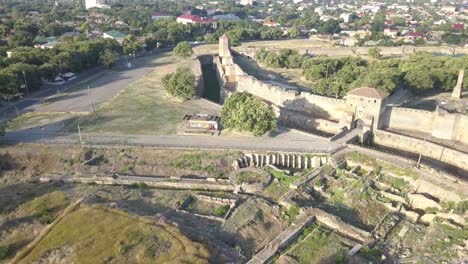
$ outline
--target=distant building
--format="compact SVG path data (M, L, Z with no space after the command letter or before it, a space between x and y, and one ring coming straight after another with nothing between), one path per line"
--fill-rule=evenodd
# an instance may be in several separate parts
M352 47L356 46L357 42L358 44L358 39L357 41L354 37L350 37L348 38L342 38L340 41L340 45L344 46L348 46Z
M122 44L124 40L127 35L121 32L115 30L111 30L103 33L103 38L108 38L113 39Z
M340 14L339 18L340 18L341 20L342 18L345 23L349 23L352 19L353 18L353 14L349 13L344 13Z
M187 14L183 14L176 18L177 23L184 24L184 25L191 24L211 24L211 26L215 29L217 24L215 20L211 18L199 17L201 16Z
M184 133L207 134L212 134L210 135L218 134L220 129L220 117L211 115L199 114L189 114L185 115L183 119L185 123L184 126Z
M464 23L454 23L453 25L453 29L456 30L458 30L463 31L464 29Z
M236 21L241 19L237 16L233 14L226 14L222 15L216 15L212 17L215 20L227 20Z
M253 3L253 0L240 0L240 4L244 6L251 5L252 7Z
M158 21L156 20L171 18L172 16L167 14L161 13L156 13L152 14L152 20Z
M276 22L272 21L267 21L263 23L263 26L272 27L276 27L280 26L280 24Z
M408 35L409 38L414 40L416 39L420 39L424 37L424 34L420 32L412 32L409 34Z
M103 0L85 0L85 7L86 9L95 8L110 9L111 7L103 2Z
M110 17L107 15L99 13L90 13L86 18L86 19L88 23L101 24L106 23L109 21Z
M387 36L391 38L396 38L397 36L398 31L394 29L386 28L384 30L384 36Z

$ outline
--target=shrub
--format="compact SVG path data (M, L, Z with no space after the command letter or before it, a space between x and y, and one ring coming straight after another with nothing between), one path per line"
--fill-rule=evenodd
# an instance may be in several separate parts
M380 259L382 255L382 253L380 249L376 247L376 248L371 249L369 246L365 245L365 247L364 245L360 251L363 256L367 258L374 259Z
M229 205L224 205L217 207L214 211L215 215L219 216L223 216L227 213L229 209Z
M436 214L438 212L438 208L434 207L429 207L425 209L425 213L430 214Z
M290 208L288 209L287 214L289 217L289 219L291 222L295 220L298 215L299 217L300 211L300 210L297 204L293 203L295 204L292 204Z
M8 257L9 251L9 246L0 246L0 260L2 260L6 259L7 255Z
M53 217L52 217L50 208L48 208L45 204L41 204L37 207L36 212L36 217L41 224L49 224L53 221Z
M183 42L178 43L176 47L174 49L174 53L176 56L183 57L183 58L191 56L193 53L192 47L191 46L187 41L183 41Z
M168 93L172 95L186 100L190 99L195 96L196 92L196 88L195 84L196 80L195 76L189 68L185 67L177 68L176 72L165 75L162 80L163 86Z
M260 136L269 131L276 129L277 121L273 108L250 94L242 92L243 93L235 93L226 100L222 108L221 114L223 126L241 131L247 131L251 132L256 136Z

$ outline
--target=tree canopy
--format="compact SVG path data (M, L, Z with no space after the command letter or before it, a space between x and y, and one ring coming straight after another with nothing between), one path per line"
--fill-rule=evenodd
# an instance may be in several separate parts
M162 80L163 86L167 92L173 96L186 100L190 99L194 97L196 93L196 77L188 67L181 67L177 68L176 72L165 75Z
M367 61L358 57L333 58L321 55L313 58L300 55L295 51L284 49L277 51L268 51L260 48L255 55L255 59L260 63L268 67L275 68L302 69L302 75L308 80L315 83L310 89L316 94L338 97L342 97L353 88L364 86L370 86L390 93L400 87L407 88L417 93L432 90L449 90L453 88L456 82L458 71L463 68L468 71L468 56L455 57L447 56L435 56L429 53L419 52L412 55L407 59L387 59ZM370 48L368 54L375 58L380 58L380 48ZM468 82L468 77L465 76L464 82Z
M183 42L178 43L176 47L174 49L174 51L173 51L176 56L183 57L183 58L191 56L193 53L192 47L191 46L187 41L183 41Z
M277 125L277 120L273 108L264 102L250 94L243 92L237 92L226 99L221 112L222 124L225 128L229 128L241 131L246 131L251 132L256 136L260 136L271 130L275 130Z

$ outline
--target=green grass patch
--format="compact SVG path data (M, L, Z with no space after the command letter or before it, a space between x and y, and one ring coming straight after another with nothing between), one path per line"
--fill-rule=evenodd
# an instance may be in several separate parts
M131 216L121 211L95 207L83 207L71 213L62 219L42 241L23 259L21 263L32 263L52 250L64 247L73 246L74 250L73 261L77 263L100 263L112 261L118 263L162 263L166 262L179 263L208 263L209 253L207 249L200 244L191 241L176 229L165 224L155 225L148 219Z
M40 223L44 224L48 224L52 222L54 218L58 215L59 211L64 208L69 204L69 200L67 198L65 193L60 191L53 191L55 192L48 193L33 200L24 204L20 205L17 211L17 215L20 217L30 216L34 216Z
M327 260L326 263L346 263L347 258L344 253L347 249L340 244L338 235L322 228L319 226L314 226L312 227L305 228L299 239L298 243L289 250L287 254L298 261L298 263L321 263L321 261ZM335 260L335 262L331 261Z
M237 184L248 183L248 184L259 183L263 182L267 179L264 176L258 173L250 171L244 171L240 173L239 173L236 178L236 182Z
M219 168L213 161L213 160L217 159L219 155L212 155L209 153L203 152L198 153L194 153L184 154L180 156L174 161L172 162L172 166L179 169L189 169L196 172L204 172L210 175L215 177L220 178L224 176L224 171Z
M276 200L278 199L288 191L289 191L289 186L287 186L279 182L272 182L268 187L264 189L262 194L266 197L268 197Z
M229 205L223 205L218 207L214 210L214 214L221 217L225 216L228 211L230 207Z
M287 174L283 172L281 172L271 168L267 168L266 171L281 183L287 186L294 182L295 178L296 177Z
M410 184L406 181L400 178L395 177L388 175L381 175L379 179L381 181L400 191L405 192L407 192L409 189L410 188Z
M353 161L369 166L376 168L379 167L384 171L400 176L410 177L416 180L419 176L417 173L409 169L402 168L386 162L377 160L373 158L358 152L354 151L355 152L350 152L346 154L346 158Z

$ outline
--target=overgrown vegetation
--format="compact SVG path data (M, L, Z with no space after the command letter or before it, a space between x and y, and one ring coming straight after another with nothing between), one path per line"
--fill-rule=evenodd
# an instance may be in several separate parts
M363 86L373 87L391 93L399 87L406 87L418 93L432 90L445 91L452 89L456 82L459 70L463 68L468 71L468 55L456 58L448 56L435 56L428 53L418 52L412 55L407 59L393 59L377 60L381 57L379 48L370 49L368 54L376 60L370 62L358 57L333 58L321 55L314 58L300 55L297 51L289 49L282 49L276 52L262 49L256 52L255 59L260 63L268 67L277 68L302 69L302 75L308 80L316 83L311 89L317 94L338 97L342 97L352 89ZM468 82L468 75L463 81Z
M215 215L220 216L225 216L229 209L230 208L229 205L223 205L218 207L217 207L214 212Z
M190 99L195 96L196 92L196 77L188 67L178 67L175 73L171 73L164 76L162 80L163 87L167 92L173 96L186 100Z
M223 127L233 129L240 131L252 132L256 136L260 136L269 131L275 130L277 125L277 120L273 108L252 95L244 92L236 92L226 100L222 108L221 114Z
M278 180L278 182L288 187L289 187L290 184L294 182L295 179L294 176L292 176L280 171L278 171L272 168L266 168L266 171L276 179Z
M189 169L193 171L200 172L204 172L212 176L219 178L223 176L224 174L223 170L220 169L217 164L216 164L211 161L209 161L210 157L209 153L200 153L192 153L180 155L180 156L170 164L179 169Z
M259 173L247 171L242 171L244 172L239 173L236 178L236 182L237 184L248 183L248 184L257 183L265 181L265 177Z
M416 179L419 177L418 174L410 169L401 168L386 162L380 161L358 152L354 151L355 152L350 152L346 154L346 158L353 161L360 163L364 165L370 166L374 168L380 168L381 171L388 172L398 176L412 177L410 178Z

